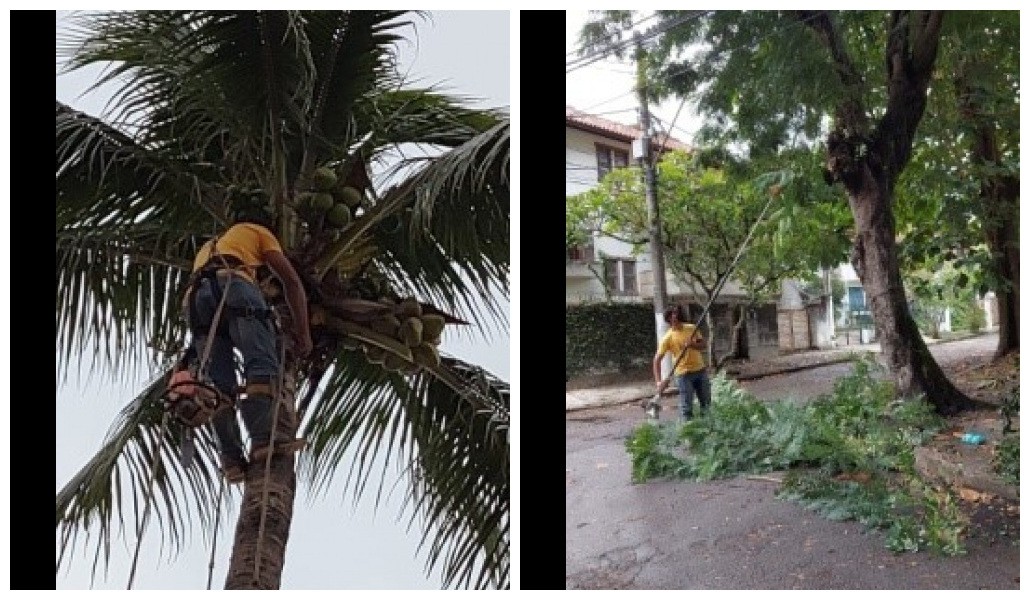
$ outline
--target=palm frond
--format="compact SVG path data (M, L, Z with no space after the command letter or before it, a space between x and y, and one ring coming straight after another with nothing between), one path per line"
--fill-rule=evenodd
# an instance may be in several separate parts
M367 146L384 150L404 144L452 148L463 145L505 119L504 114L499 111L467 108L467 99L443 94L432 88L403 88L380 93L355 106L355 121L369 128Z
M101 121L57 102L57 182L56 217L57 330L59 377L67 373L74 355L103 361L115 371L134 353L125 352L131 345L165 344L183 333L178 317L178 301L195 251L205 237L202 232L210 226L204 212L197 210L203 183L181 166L136 144L130 137Z
M134 526L130 533L138 535L147 498L148 484L153 475L152 510L162 526L163 538L174 552L179 551L195 518L205 528L211 524L220 478L209 431L202 431L198 445L201 450L188 469L182 465L177 456L182 430L176 426L162 427L163 411L157 401L166 386L170 372L170 368L154 380L131 402L123 409L97 454L79 470L56 496L56 522L63 542L57 565L59 570L68 548L75 547L81 532L95 532L93 567L95 577L98 565L109 566L111 538L124 529L127 506L132 505Z
M509 390L507 384L477 367L445 356L440 369L424 375L429 416L419 404L409 411L419 451L415 476L417 482L408 498L426 519L421 544L430 543L428 558L430 567L442 563L445 584L457 587L507 587L508 580L510 492L508 430Z
M394 32L410 23L396 20L406 13L402 11L304 11L304 17L318 74L315 95L316 102L307 119L305 156L319 155L321 151L336 147L346 147L361 134L356 123L355 107L368 96L377 97L387 82L394 80L396 67L391 48L402 38Z
M462 145L434 158L424 160L423 168L384 193L383 204L404 207L398 211L401 229L406 236L377 229L375 242L388 254L378 265L403 292L423 297L452 312L471 314L476 322L505 321L503 310L493 299L495 289L507 297L510 257L509 218L509 121L505 119ZM478 313L480 302L485 305L490 319L482 319Z
M311 453L301 466L302 471L318 493L342 470L341 463L350 451L357 458L349 467L345 487L360 495L372 476L370 469L379 455L401 459L409 476L405 505L414 520L423 517L422 547L428 544L427 571L440 565L447 586L503 587L507 583L509 486L507 422L508 398L507 385L471 366L447 357L439 369L407 379L366 362L360 353L345 351L338 357L332 374L311 413L304 432L311 443ZM378 504L386 482L385 463L375 495Z

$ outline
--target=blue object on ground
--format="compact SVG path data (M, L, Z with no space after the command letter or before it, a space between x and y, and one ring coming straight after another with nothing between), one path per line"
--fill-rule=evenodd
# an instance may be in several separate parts
M973 432L967 432L962 436L961 441L965 443L970 444L976 445L981 444L985 441L986 437L982 434L977 433Z

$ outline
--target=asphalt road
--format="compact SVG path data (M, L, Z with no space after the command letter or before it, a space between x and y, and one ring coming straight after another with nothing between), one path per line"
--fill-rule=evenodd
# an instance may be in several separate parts
M830 521L774 496L776 482L739 478L703 483L668 481L631 484L628 456L623 446L626 434L643 418L637 405L622 405L567 413L566 438L566 589L1019 589L1019 548L1000 527L1013 525L1011 518L1001 524L990 522L991 515L971 531L965 556L944 557L925 552L895 555L885 549L883 532L865 532L859 523ZM807 397L831 390L833 379L848 371L848 365L835 365L747 382L747 388L762 398ZM936 346L932 350L942 364L993 351L994 336ZM676 418L671 399L662 412L663 418Z

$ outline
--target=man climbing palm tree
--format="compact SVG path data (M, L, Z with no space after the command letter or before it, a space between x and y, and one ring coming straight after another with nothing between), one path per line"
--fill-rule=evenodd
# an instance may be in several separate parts
M286 340L277 340L273 315L257 284L258 272L266 266L282 281L292 319L294 343L291 350L296 357L303 358L311 351L312 343L307 312L307 298L301 281L271 230L274 224L270 214L264 210L264 199L258 195L258 204L242 204L237 208L233 224L226 232L203 245L194 260L193 275L185 303L202 380L207 375L222 394L231 400L237 393L233 348L239 350L243 357L246 396L239 404L239 410L251 438L251 461L259 461L267 456L273 426L277 424L276 447L284 451L300 450L304 440L294 440L292 434L279 432L296 430L294 407L277 405L281 365L277 344ZM229 483L242 483L248 465L234 406L231 402L213 415L212 421L224 476Z
M97 118L57 101L57 338L63 371L89 343L110 369L120 370L134 349L150 348L155 377L125 408L102 447L57 494L58 565L81 532L104 553L126 509L136 511L138 539L147 528L150 511L170 541L182 542L189 523L211 524L231 501L239 512L224 582L227 589L280 588L299 484L320 487L342 471L360 495L377 459L387 456L405 473L407 511L421 524L428 569L440 568L446 587L507 587L509 534L508 384L437 349L444 326L505 324L504 310L494 297L507 299L509 262L509 123L505 110L474 109L433 89L414 86L396 68L393 51L412 15L390 11L117 11L84 14L68 47L70 67L117 64L101 81L120 80L112 118ZM306 356L280 355L282 400L299 412L287 435L311 440L304 454L269 452L266 469L248 469L239 499L221 491L219 449L201 442L191 462L169 452L190 432L169 421L159 402L172 372L167 360L185 333L178 318L181 296L201 245L229 221L226 200L242 189L264 189L275 218L274 236L304 280L308 306L290 297L277 316L309 314L313 351ZM373 168L412 145L433 149L374 179Z

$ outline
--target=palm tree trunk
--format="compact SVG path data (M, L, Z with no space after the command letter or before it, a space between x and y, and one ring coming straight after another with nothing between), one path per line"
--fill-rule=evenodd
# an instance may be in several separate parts
M286 455L273 454L268 479L265 479L265 460L252 464L248 470L230 561L224 589L279 589L293 513L296 488L295 455L291 453ZM296 399L295 373L288 373L284 381L283 398L276 429L280 436L293 438L300 424L292 417ZM263 534L262 529L262 510L265 506Z

